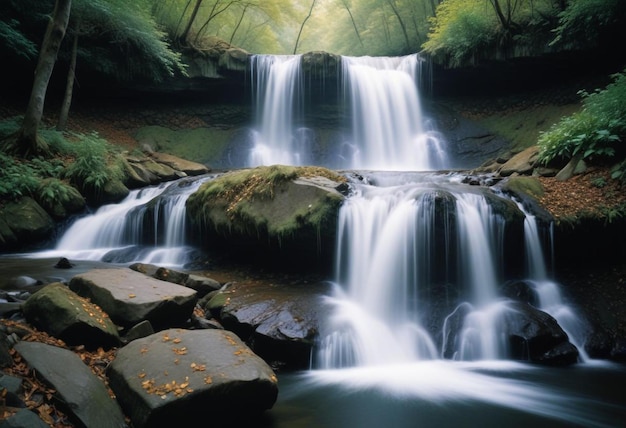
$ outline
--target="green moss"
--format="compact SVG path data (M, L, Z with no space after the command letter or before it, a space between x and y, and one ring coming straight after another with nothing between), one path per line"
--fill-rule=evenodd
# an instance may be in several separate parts
M346 181L344 177L328 169L316 167L299 167L275 165L273 166L233 171L203 185L187 201L188 211L195 223L251 235L264 234L280 238L305 230L318 230L336 217L337 210L343 199L340 194L322 190L314 186L301 185L295 190L291 182L299 178L310 177L324 177L336 182Z
M506 183L503 187L504 190L510 191L517 194L524 194L532 197L536 199L540 199L544 194L544 190L543 186L540 181L535 178L531 177L520 176L518 177L512 177L508 179Z
M506 111L502 113L488 116L477 121L484 127L494 133L512 142L512 149L518 150L522 150L536 144L541 133L549 129L553 124L558 122L563 117L581 109L578 104L568 104L566 105L543 105L528 109L516 111Z
M160 126L148 126L138 130L134 137L140 142L148 144L157 151L168 153L186 159L193 160L200 163L206 164L210 164L221 158L224 151L232 139L234 134L235 130L231 129L200 128L175 130Z

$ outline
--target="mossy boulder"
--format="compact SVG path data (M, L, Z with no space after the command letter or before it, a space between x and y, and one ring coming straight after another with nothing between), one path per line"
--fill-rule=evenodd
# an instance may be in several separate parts
M203 242L208 246L218 244L237 251L239 257L249 255L259 261L271 261L273 255L280 253L283 262L286 255L291 262L301 261L297 265L309 265L328 256L334 247L338 211L345 197L338 191L347 186L344 177L330 170L317 167L270 166L239 170L227 173L202 185L187 201L187 212L193 225L198 229Z
M54 228L54 222L48 213L33 199L29 197L24 197L16 201L6 203L0 207L0 249L8 249L21 248L41 241L50 237Z

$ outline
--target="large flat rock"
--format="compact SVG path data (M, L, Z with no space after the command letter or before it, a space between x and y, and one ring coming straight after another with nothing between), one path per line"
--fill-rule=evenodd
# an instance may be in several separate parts
M76 354L69 350L41 343L21 341L15 345L15 350L20 354L30 367L54 389L58 399L63 405L65 411L69 411L78 422L77 426L83 426L91 428L117 428L126 427L125 418L118 403L111 398L105 385Z
M190 317L197 300L197 295L196 291L186 287L153 278L126 268L118 269L95 269L76 276L71 279L69 285L70 289L82 296L88 298L103 309L116 324L126 327L134 325L141 321L148 320L158 329L182 324Z
M277 379L271 368L248 348L234 333L221 330L197 330L169 329L144 338L135 340L120 350L107 372L111 387L136 428L175 426L193 426L205 424L219 426L259 426L256 422L264 411L273 407L278 394Z

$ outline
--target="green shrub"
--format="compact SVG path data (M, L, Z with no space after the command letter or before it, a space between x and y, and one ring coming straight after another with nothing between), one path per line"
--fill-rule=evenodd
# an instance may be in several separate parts
M123 179L124 175L122 161L114 147L105 140L99 137L97 133L94 132L86 135L76 134L78 141L74 143L73 151L75 156L75 161L69 165L65 172L65 177L78 187L84 189L88 188L99 190L109 181L116 179Z
M27 163L18 161L0 152L0 200L14 200L24 196L31 195L40 183L35 170Z
M623 72L612 76L614 81L604 89L595 91L591 93L584 91L579 92L583 98L583 109L579 112L564 118L539 137L538 144L540 148L539 159L545 164L554 161L565 161L577 155L593 161L613 158L625 154L625 148L621 143L626 135L626 76Z
M71 193L71 187L64 182L56 178L52 178L41 181L37 189L37 194L38 200L49 206L51 206L58 202L60 203L68 201Z

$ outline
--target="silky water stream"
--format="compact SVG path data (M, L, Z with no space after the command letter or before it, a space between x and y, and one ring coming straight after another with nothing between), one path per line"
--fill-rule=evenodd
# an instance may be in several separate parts
M281 427L611 427L624 426L626 419L626 370L620 365L588 359L583 350L587 323L565 299L560 285L551 280L549 272L549 236L522 205L487 187L463 185L460 174L436 172L450 166L445 141L423 120L416 82L420 60L416 55L398 58L342 58L343 94L351 119L331 167L348 171L352 192L341 208L338 222L334 293L322 300L333 309L311 355L311 369L300 373L279 373L279 400L258 426ZM126 264L140 262L182 267L200 257L186 235L184 202L207 177L187 179L135 191L119 204L105 206L71 224L52 250L0 260L3 269L17 260L66 257L78 262ZM555 318L580 352L579 363L566 367L549 367L508 359L509 349L501 328L503 316L511 309L500 288L509 279L507 267L513 243L507 241L507 219L492 203L494 198L508 201L524 214L522 246L512 252L527 261L522 275L537 296L537 307ZM301 166L310 162L308 130L300 113L302 94L299 56L255 56L251 62L259 117L247 163L251 166L281 163ZM453 317L462 326L452 332Z

